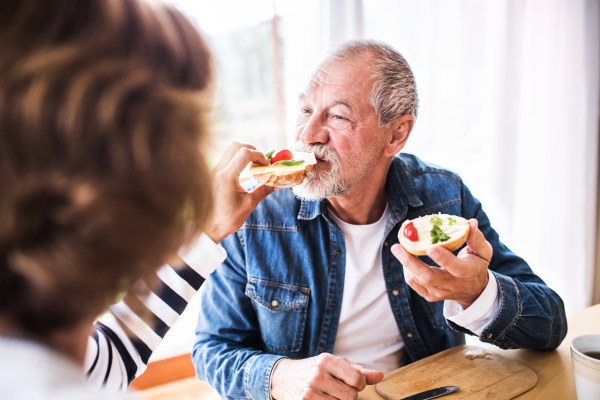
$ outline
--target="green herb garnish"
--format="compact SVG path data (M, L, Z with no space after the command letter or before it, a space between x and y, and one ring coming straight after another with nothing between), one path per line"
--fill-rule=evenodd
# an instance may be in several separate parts
M272 165L275 165L279 164L285 166L295 166L304 163L304 160L298 160L300 161L294 160L288 160L284 161L279 161Z
M443 224L443 219L436 215L433 215L430 219L430 224L431 222L434 226L435 228L436 226L438 227Z
M451 217L448 217L449 225L453 225L457 223L457 221Z
M443 242L449 240L450 236L444 233L439 226L434 224L434 226L432 230L431 231L432 243L435 244L439 242Z
M270 152L265 153L265 156L268 160L270 162L271 157L275 151L274 149L272 150L268 151Z

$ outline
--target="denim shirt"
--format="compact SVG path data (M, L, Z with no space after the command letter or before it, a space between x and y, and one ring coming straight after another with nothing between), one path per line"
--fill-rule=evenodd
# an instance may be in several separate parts
M196 342L192 354L197 375L217 390L223 398L269 399L271 370L279 358L301 359L333 351L343 298L346 250L343 232L328 215L327 200L299 201L288 188L275 192L261 202L238 232L227 237L222 243L229 257L209 278L203 287ZM481 206L456 174L426 163L407 153L395 157L387 175L386 188L391 211L381 252L384 279L391 308L406 348L406 361L410 363L465 342L464 335L473 333L443 318L443 301L429 303L405 283L402 264L391 254L390 247L398 241L398 231L404 220L437 212L478 219L480 229L493 247L493 256L489 267L496 277L502 302L500 312L481 334L480 340L505 349L520 348L555 349L566 335L567 327L564 305L560 297L535 275L525 261L511 252L499 239ZM424 255L421 260L433 266L432 260ZM366 325L365 330L378 328Z

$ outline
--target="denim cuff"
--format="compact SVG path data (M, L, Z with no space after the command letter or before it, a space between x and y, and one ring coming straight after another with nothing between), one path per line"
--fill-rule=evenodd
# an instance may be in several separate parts
M498 314L486 328L485 327L480 336L480 341L490 343L504 349L519 348L506 336L508 332L515 324L521 315L522 307L520 292L515 281L510 277L493 272L497 280L498 284L499 295L501 298L501 307Z
M488 269L488 274L489 278L488 283L480 295L467 309L463 309L457 302L450 300L444 301L443 312L445 319L472 331L475 335L479 336L485 327L497 316L501 306L501 298L499 293L498 284L495 275Z
M252 400L271 400L270 392L272 371L279 360L287 357L268 354L257 354L251 358L246 362L244 376L244 388L247 396Z

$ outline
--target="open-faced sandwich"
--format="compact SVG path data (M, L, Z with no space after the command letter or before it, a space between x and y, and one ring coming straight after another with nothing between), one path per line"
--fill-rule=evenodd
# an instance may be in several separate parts
M256 180L268 186L289 188L301 184L313 167L317 162L314 153L295 152L285 149L276 151L272 150L265 154L269 161L269 165L263 166L252 163L248 171Z
M417 218L413 220L408 220L403 223L399 232L399 240L401 245L410 253L417 256L426 255L429 248L438 245L446 248L451 251L459 249L465 242L470 231L470 227L467 220L461 217L444 214L435 214Z

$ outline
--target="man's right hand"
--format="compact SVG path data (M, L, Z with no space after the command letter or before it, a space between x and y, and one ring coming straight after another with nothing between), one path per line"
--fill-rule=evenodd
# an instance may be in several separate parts
M351 399L356 399L358 392L362 391L366 386L375 384L383 380L383 372L369 370L344 358L336 357L330 354L324 353L318 356L301 360L282 359L276 366L271 379L271 394L273 399L280 400L303 399L329 399L334 398L342 400Z

